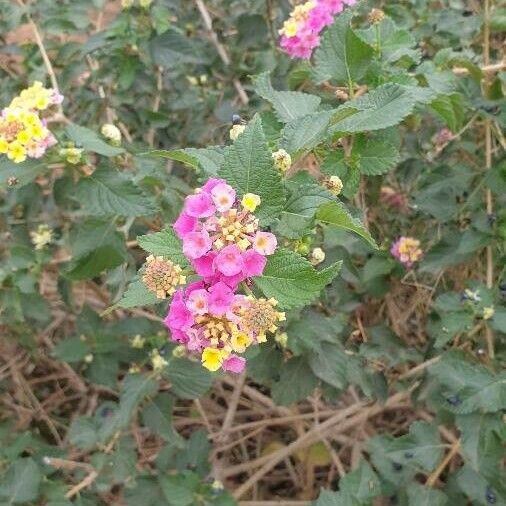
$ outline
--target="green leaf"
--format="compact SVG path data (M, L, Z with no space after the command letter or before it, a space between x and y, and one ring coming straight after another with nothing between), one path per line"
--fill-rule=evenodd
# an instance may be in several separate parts
M304 357L296 357L291 359L285 364L281 368L279 381L273 385L271 392L273 401L278 405L282 405L287 406L307 397L312 393L317 384L317 380Z
M187 148L183 151L197 160L199 166L206 175L211 176L216 176L221 165L223 164L226 150L223 146L212 146L205 148Z
M165 300L157 298L156 294L148 289L141 279L136 279L129 284L127 289L121 299L112 307L120 307L125 309L135 307L155 304L163 302Z
M168 393L160 393L147 404L142 411L142 419L144 424L153 434L161 437L168 442L180 444L181 438L175 430L173 426L172 416L174 404L174 399Z
M384 174L396 166L400 158L400 153L394 146L380 139L369 138L368 140L365 136L357 136L354 141L352 151L352 156L355 157L360 168L361 173L367 175L372 176Z
M68 436L70 443L83 450L90 450L94 448L98 441L97 432L98 430L97 425L93 417L85 416L80 416L72 422L69 431Z
M465 118L466 110L465 104L462 95L458 93L456 93L449 95L440 95L430 103L430 107L443 119L450 130L456 132L463 126L463 122Z
M271 152L268 148L262 128L260 117L256 115L248 125L245 130L226 152L224 162L218 173L222 177L237 190L239 198L246 193L255 193L261 197L261 203L255 214L264 225L268 224L281 212L285 198L280 173L274 166Z
M439 490L427 487L415 482L411 482L407 488L409 502L409 506L444 506L448 500L447 496Z
M42 479L42 475L35 461L30 457L26 458L21 458L16 460L12 463L3 477L0 486L0 496L6 499L9 504L13 504L24 503L37 500L39 489Z
M112 216L117 215L129 217L135 217L153 214L155 211L152 201L125 175L110 168L103 167L98 169L91 175L80 180L76 188L76 197L81 204L84 211L91 215L104 216Z
M59 360L70 363L81 361L90 351L90 349L86 342L79 337L68 337L59 342L52 351L52 355Z
M292 251L280 248L273 255L269 256L263 275L255 279L255 283L267 297L273 297L278 301L281 308L286 309L301 307L313 301L325 286L331 282L338 273L342 264L338 262L321 271L317 271L304 257Z
M331 127L331 132L352 133L385 129L399 123L412 112L417 101L415 91L396 84L388 83L375 89L364 95L349 101L339 107Z
M203 395L212 385L212 375L199 363L194 362L187 359L171 359L167 367L164 371L164 374L171 383L173 393L182 399L194 399Z
M372 60L374 49L355 34L350 25L353 14L351 10L337 16L334 23L324 33L314 56L315 65L314 72L316 79L320 82L331 80L339 84L348 84L360 80L365 74Z
M198 160L193 156L181 149L177 149L175 150L154 150L144 153L139 154L138 156L142 155L158 157L172 160L180 162L184 164L193 168L198 167Z
M367 504L375 497L379 496L381 493L381 484L376 474L365 460L362 460L358 468L347 474L340 480L339 485L343 495L357 500L362 504Z
M428 369L430 376L436 379L439 385L435 388L439 394L439 400L444 403L446 408L457 414L466 414L480 410L484 412L496 412L506 408L506 372L494 374L482 365L472 364L465 360L462 354L455 352L448 352L442 356L441 360ZM446 400L452 395L452 403Z
M126 151L122 148L112 146L101 139L97 133L87 128L74 124L72 124L67 126L65 130L67 135L73 140L75 144L83 147L86 151L90 151L108 157L119 155Z
M93 278L102 272L116 267L126 261L126 252L124 240L121 235L117 232L114 221L104 221L97 219L90 219L80 224L71 231L70 240L72 251L72 259L65 273L66 277L76 280Z
M170 69L180 64L197 63L202 63L202 57L198 56L202 54L201 48L197 47L190 38L186 36L173 26L170 29L159 35L151 39L149 44L151 55L155 64Z
M0 189L4 189L8 188L8 179L12 177L17 177L17 183L14 188L19 188L31 182L36 178L43 173L43 171L47 168L47 164L41 159L26 160L25 162L20 163L16 163L6 158L0 159Z
M188 262L182 251L182 245L171 226L161 231L137 237L138 244L146 251L156 256L163 256L182 266L187 266Z
M367 230L358 218L353 218L343 204L338 201L322 204L316 215L317 220L327 225L337 226L337 227L354 232L367 241L372 247L377 249L378 247L375 241Z
M316 111L321 101L320 97L301 92L285 91L276 91L272 86L269 72L264 72L253 78L254 88L257 94L268 101L272 104L278 118L281 122L286 123Z
M290 239L295 239L306 233L312 225L315 214L321 204L335 200L335 197L323 187L317 184L311 184L298 186L288 198L277 225L276 230L282 235Z
M318 350L310 355L309 360L310 367L315 375L320 379L338 389L342 389L347 385L346 372L346 367L347 357L341 347L335 344L327 343L321 343Z
M150 376L139 374L128 374L123 381L120 399L119 408L116 417L118 429L127 427L130 421L134 416L139 405L147 396L151 396L155 394L158 388L157 382Z
M408 434L395 439L387 450L387 454L392 461L406 465L416 465L421 467L425 472L430 472L435 468L442 458L444 445L441 442L438 430L436 426L424 421L419 421L411 424Z
M325 138L330 121L335 111L328 111L318 112L293 120L284 127L280 143L280 147L293 154L301 150L309 150L313 148Z
M163 476L159 477L159 482L165 498L170 506L187 506L195 504L195 495L193 490L187 486L184 480L184 476L177 475L175 476Z
M322 489L317 501L315 502L315 506L363 506L358 500L351 497L340 492L334 492L327 490Z

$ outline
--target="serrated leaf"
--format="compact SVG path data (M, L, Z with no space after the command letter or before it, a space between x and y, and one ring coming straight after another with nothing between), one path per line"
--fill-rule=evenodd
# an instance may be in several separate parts
M352 217L344 205L338 201L322 204L316 215L317 220L327 225L336 226L355 233L367 241L372 247L377 249L378 247L375 241L359 219Z
M110 168L103 167L98 169L91 175L80 180L76 188L76 197L80 203L84 211L91 215L100 216L110 216L117 215L129 217L134 217L147 215L155 213L155 209L151 200L128 178L124 175Z
M347 385L346 372L346 367L347 357L343 350L337 345L329 343L321 343L318 350L309 356L309 364L314 374L320 379L338 389L342 389Z
M384 174L396 166L400 158L400 153L394 146L380 139L376 139L372 138L368 139L363 136L358 136L353 142L352 156L356 157L361 173L367 175L371 176Z
M185 359L172 359L163 373L171 383L174 394L183 399L194 399L203 395L212 385L212 377L208 370L204 369L201 364Z
M222 146L211 146L206 148L187 148L183 151L196 159L199 167L203 170L206 175L211 176L216 176L220 167L224 161L226 149Z
M438 389L441 402L445 403L446 408L458 414L466 414L480 410L486 413L495 412L506 408L506 372L494 374L482 365L469 363L459 352L448 352L442 356L441 360L429 369L429 374L437 380L439 384ZM447 402L448 396L453 396L452 402Z
M159 477L159 483L167 502L171 506L188 506L194 504L195 496L193 490L186 485L184 481L184 477L180 475L174 476L163 476Z
M281 235L290 239L295 239L301 237L312 225L314 216L320 205L326 202L335 200L335 197L323 187L317 184L303 185L296 188L288 198L284 208L281 214L277 229Z
M137 237L138 244L146 251L156 256L163 256L182 266L187 266L188 262L182 251L182 245L172 228L167 228L161 231Z
M281 308L286 309L301 307L313 301L325 286L331 282L338 273L342 264L338 262L321 271L317 271L304 257L290 250L279 248L273 255L269 256L263 275L255 279L255 283L267 297L273 297L278 301Z
M68 436L70 443L83 450L91 450L97 443L97 425L93 417L84 416L80 416L72 422L69 431Z
M169 69L183 63L198 63L202 62L201 52L199 47L197 47L193 40L186 36L173 26L163 33L152 38L149 43L150 52L155 64Z
M449 95L441 95L437 97L430 103L430 107L445 121L447 127L454 132L456 132L462 127L466 112L465 104L462 95L458 93L456 93Z
M123 381L120 398L119 408L116 415L117 428L123 428L127 427L130 421L134 416L139 405L146 397L155 394L158 388L157 382L150 376L139 374L128 374Z
M143 282L139 279L138 279L131 282L120 300L116 303L114 307L120 307L126 309L134 307L143 306L164 302L164 300L156 297L156 294L149 290Z
M293 120L284 127L280 143L280 147L293 154L301 150L309 150L313 148L325 138L330 121L335 111L331 110L329 111L316 112L300 118Z
M390 127L399 123L412 112L417 100L415 92L412 90L397 84L388 83L342 105L337 109L336 118L330 129L332 132L353 133L378 130Z
M273 385L271 392L273 401L278 405L288 406L310 395L316 386L318 381L304 357L294 357L281 367L280 376L280 380Z
M0 487L0 496L6 499L9 504L13 504L24 503L36 500L38 496L39 487L42 479L42 475L35 461L30 457L17 459L11 464L3 478Z
M198 160L193 156L181 149L177 149L175 150L154 150L144 153L139 154L138 156L142 155L151 156L168 159L180 162L186 165L194 168L198 167Z
M324 32L320 43L314 55L315 64L314 73L317 80L322 82L330 79L338 84L347 84L360 80L365 74L374 54L374 49L355 34L350 25L351 19L353 15L352 11L347 11L336 18L335 22Z
M381 484L376 474L365 460L362 460L359 467L353 471L347 474L340 480L339 485L343 495L356 499L361 503L368 503L375 497L381 494Z
M87 151L94 152L107 157L115 156L126 152L123 148L112 146L101 139L97 133L87 128L74 124L72 124L67 126L65 130L68 136L73 140L75 144L81 146Z
M16 163L6 158L0 160L0 189L6 189L8 186L8 179L12 177L17 177L17 183L15 188L19 188L31 182L36 178L43 173L47 166L47 164L41 159L37 159L27 160L21 163Z
M174 398L166 393L160 393L147 404L142 411L142 419L144 424L153 434L161 437L166 441L176 444L181 444L181 438L175 430L173 426L173 421L172 417L174 404Z
M237 190L239 198L246 193L255 193L261 197L261 203L255 213L264 225L269 224L282 210L285 198L280 172L274 166L271 153L268 147L262 127L260 118L257 114L244 131L226 152L224 162L217 175L222 177Z
M124 241L122 237L117 231L114 222L110 221L106 222L98 219L91 219L80 224L71 231L70 240L72 251L72 259L65 273L66 277L77 280L93 278L102 272L111 269L120 265L126 260L126 251Z
M258 95L270 102L272 104L278 118L281 122L286 123L316 111L321 101L320 97L301 92L283 91L278 91L273 88L270 79L270 72L264 72L253 78L254 88Z
M407 488L409 506L444 506L448 500L447 496L439 490L421 485L413 481Z
M387 454L392 461L406 465L411 465L415 464L427 472L433 471L442 458L444 446L441 442L438 430L436 426L424 421L419 421L411 424L409 433L392 441L387 450Z

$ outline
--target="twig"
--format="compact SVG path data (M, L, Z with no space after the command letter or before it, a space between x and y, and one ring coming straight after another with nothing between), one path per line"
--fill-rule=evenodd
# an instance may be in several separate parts
M230 401L218 438L218 440L225 440L232 425L237 408L244 384L246 377L244 371L239 377L237 381L231 397Z
M65 494L65 498L68 499L72 498L74 496L79 493L82 489L87 487L91 485L93 482L98 476L98 475L97 471L93 470L92 472Z
M161 100L161 96L163 85L163 68L159 66L157 68L156 91L157 90L153 104L153 108L152 109L156 114L159 110ZM147 141L150 147L153 147L154 141L155 132L155 128L152 126L148 132L147 137Z
M18 5L22 8L26 10L26 17L34 35L35 40L40 52L45 66L51 82L52 87L58 94L60 90L57 81L56 75L53 68L44 45L42 36L41 35L36 24L31 17L23 0L17 0ZM64 118L63 110L61 104L58 104L57 107L58 113Z
M220 42L217 35L212 26L212 20L208 10L203 0L195 0L195 2L199 11L209 36L221 59L225 66L229 67L231 63L230 57L229 57L225 47ZM237 78L233 78L233 84L243 105L248 105L249 99L241 83Z
M488 66L490 62L490 4L491 0L485 0L484 5L484 36L483 59L484 65ZM492 122L488 117L485 121L485 165L486 171L490 170L492 166ZM486 285L489 290L493 287L494 269L492 245L486 246ZM491 359L495 357L494 346L494 336L491 328L487 325L485 331L485 337L487 345L488 354ZM493 202L491 188L486 188L486 208L488 217L493 214ZM486 91L489 83L488 76L486 76L483 88Z
M436 356L418 365L411 369L407 372L402 374L398 377L399 380L403 380L411 377L423 371L427 368L436 363L441 359L441 356Z
M460 446L460 440L457 440L452 446L450 450L446 456L442 461L435 471L433 471L427 480L426 486L433 487L439 477L453 457L458 453Z
M342 431L355 426L368 418L394 406L408 396L410 392L400 392L392 396L383 404L376 403L366 409L367 404L363 402L356 403L343 410L340 411L335 415L307 432L293 442L268 456L268 461L236 490L233 495L236 500L240 498L266 474L280 462L298 450L305 447L321 437L331 429ZM340 422L349 417L338 429L335 426ZM356 416L349 415L356 414Z

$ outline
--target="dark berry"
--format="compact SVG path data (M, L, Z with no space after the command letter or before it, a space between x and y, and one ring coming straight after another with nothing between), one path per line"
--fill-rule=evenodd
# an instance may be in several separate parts
M495 504L497 500L496 494L493 491L490 487L491 486L487 486L486 491L486 500L488 504Z
M402 465L396 462L395 461L392 465L392 466L395 471L401 471L403 467Z
M457 394L455 394L446 398L446 400L449 404L453 406L457 406L461 404L462 402L460 398Z
M232 116L232 124L235 125L239 125L243 123L244 122L240 115L235 114L233 115Z

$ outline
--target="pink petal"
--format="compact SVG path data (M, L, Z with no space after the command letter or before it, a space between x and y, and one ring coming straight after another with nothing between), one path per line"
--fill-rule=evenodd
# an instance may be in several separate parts
M224 360L222 366L223 370L237 374L242 372L244 370L246 363L245 359L236 355L231 355Z
M200 192L200 193L188 196L185 200L184 212L188 215L194 217L199 218L208 217L215 213L215 208L211 197L208 193L204 192Z
M262 274L265 267L267 261L265 257L253 249L246 250L248 251L242 253L243 265L243 272L246 277L259 276Z
M187 215L185 212L182 212L174 223L173 227L175 231L177 236L181 239L188 233L194 231L197 227L198 223L198 219L195 217Z

